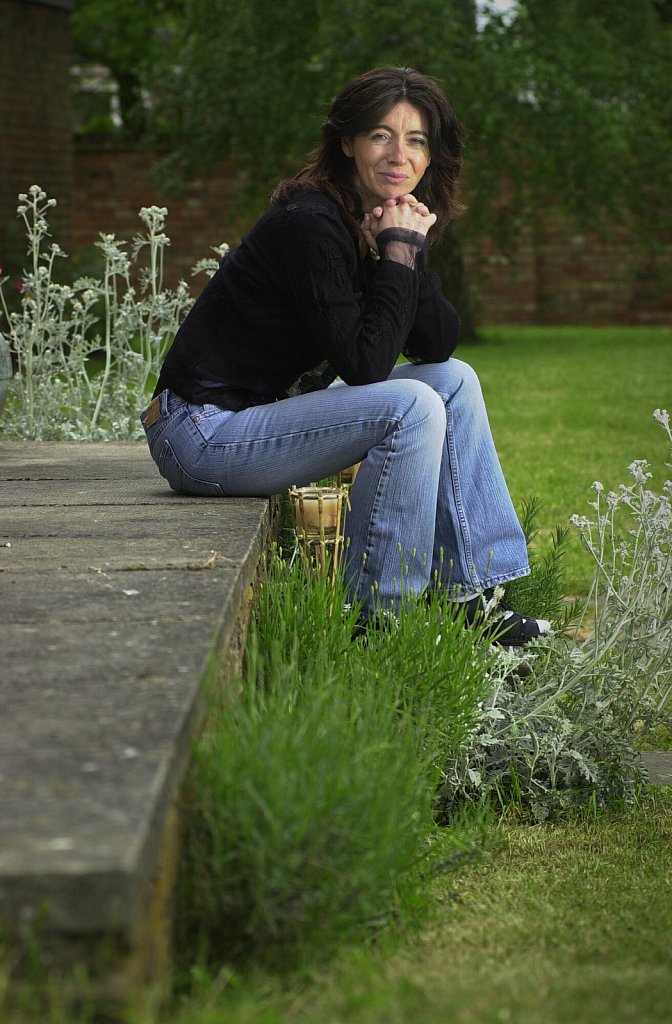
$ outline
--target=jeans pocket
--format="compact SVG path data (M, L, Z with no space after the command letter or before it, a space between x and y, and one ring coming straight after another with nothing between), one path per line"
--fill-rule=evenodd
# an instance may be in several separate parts
M166 440L160 453L157 463L160 473L169 484L172 490L183 494L199 496L213 496L220 497L225 495L219 483L200 480L192 476L184 470L177 458L170 442Z
M163 418L149 427L144 427L146 440L149 448L150 453L154 459L158 464L157 454L161 453L161 445L164 433L171 422Z

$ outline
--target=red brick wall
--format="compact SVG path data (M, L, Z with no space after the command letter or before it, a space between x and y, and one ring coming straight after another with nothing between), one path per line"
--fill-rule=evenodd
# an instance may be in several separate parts
M16 215L17 193L26 192L32 184L39 184L60 202L52 217L60 238L68 245L71 208L70 202L72 173L71 114L69 95L71 55L69 20L70 0L0 0L0 263L11 269L20 266L25 248L22 226Z
M506 262L486 237L472 240L464 247L467 270L479 322L486 324L511 323L672 324L672 243L657 253L634 242L622 228L614 228L603 238L583 232L550 211L535 228L522 232L513 262ZM168 207L167 231L172 243L167 255L165 283L172 287L182 276L197 292L205 278L191 279L191 267L201 257L211 255L210 247L224 241L236 244L245 225L230 227L232 203L226 166L220 166L193 180L176 196L166 192L153 172L156 160L151 154L110 142L83 138L75 143L73 172L74 196L71 236L73 259L83 261L82 269L87 269L87 255L102 230L130 242L142 227L137 215L141 206L156 205Z
M646 246L634 239L625 229L615 226L599 237L560 217L556 211L549 210L534 228L523 231L514 259L507 263L487 239L479 238L467 246L468 277L481 323L599 324L672 324L672 240L663 247Z
M513 263L505 262L487 238L480 238L466 245L467 273L481 323L580 323L603 324L672 323L672 243L658 255L637 245L624 230L615 228L603 239L583 232L550 210L536 229L522 232ZM154 163L152 155L84 139L76 144L74 170L76 203L73 227L75 245L83 248L92 245L101 230L130 241L139 229L138 211L143 204L168 207L167 232L171 239L166 278L172 285L181 277L191 282L190 269L199 258L210 255L210 247L222 241L237 244L240 232L225 225L232 209L227 170L223 165L192 181L177 197L165 193L151 173Z
M138 214L142 206L165 206L168 210L166 232L171 240L167 256L165 279L168 286L174 286L181 277L191 283L191 269L199 258L213 255L210 248L223 242L231 244L239 241L232 229L223 227L231 207L229 175L225 166L211 169L207 176L194 178L176 197L162 188L155 171L155 159L151 154L108 142L99 143L85 137L76 142L74 167L75 213L73 225L74 245L81 250L91 247L101 232L110 233L129 242L144 230Z

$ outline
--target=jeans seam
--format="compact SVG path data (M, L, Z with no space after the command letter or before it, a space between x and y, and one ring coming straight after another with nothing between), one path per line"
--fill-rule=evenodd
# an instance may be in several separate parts
M356 425L366 426L371 425L378 425L382 418L374 416L355 420L345 420L341 423L330 425L326 427L305 428L295 431L283 431L279 433L273 433L263 437L256 437L243 440L237 439L216 441L207 439L206 444L211 448L225 448L229 447L266 445L277 440L304 439L313 437L317 434L331 435L340 428L350 429ZM398 422L388 421L393 423L392 430L398 429Z
M477 586L482 584L474 568L474 561L469 530L464 510L457 472L456 473L457 454L454 442L454 429L453 412L450 406L450 402L446 402L446 414L448 425L446 433L446 444L449 457L448 462L457 518L464 547L465 565L469 567L470 582Z
M382 493L387 485L389 474L389 462L395 451L394 443L400 428L398 422L390 435L390 444L380 474L378 483L371 507L371 513L368 526L366 544L363 556L362 574L368 573L369 556L373 549L373 535L374 525L377 529L379 523Z

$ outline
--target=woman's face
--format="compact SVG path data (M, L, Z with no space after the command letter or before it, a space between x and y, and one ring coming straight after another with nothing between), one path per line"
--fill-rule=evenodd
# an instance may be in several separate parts
M344 153L355 160L357 186L360 193L365 211L370 211L386 199L395 198L413 192L430 162L428 128L424 114L408 102L402 101L390 110L382 119L381 123L365 133L350 137L343 137L341 142Z

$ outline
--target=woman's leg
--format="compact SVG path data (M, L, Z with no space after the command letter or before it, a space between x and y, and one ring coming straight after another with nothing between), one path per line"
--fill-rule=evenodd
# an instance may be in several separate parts
M423 381L439 394L445 404L447 424L437 496L435 542L433 554L432 578L453 589L459 598L529 574L529 568L525 540L509 495L492 437L479 381L473 369L461 360L452 358L446 362L433 364L403 364L395 367L391 379L411 379Z
M443 401L430 386L418 379L397 379L359 387L339 386L231 414L211 405L195 406L165 391L143 416L148 442L157 465L174 490L191 494L258 495L280 493L293 484L307 484L364 460L351 492L351 511L347 514L348 552L348 577L353 597L361 599L367 612L379 605L396 608L402 587L420 595L430 580L439 481L446 430L446 415Z

